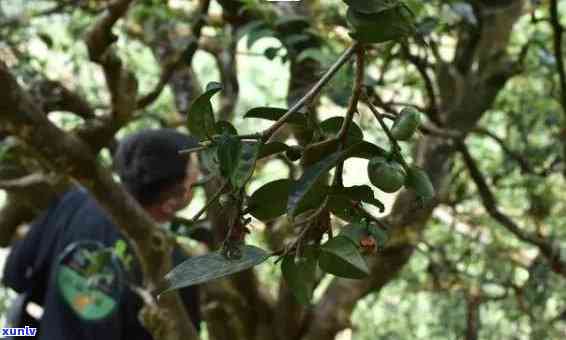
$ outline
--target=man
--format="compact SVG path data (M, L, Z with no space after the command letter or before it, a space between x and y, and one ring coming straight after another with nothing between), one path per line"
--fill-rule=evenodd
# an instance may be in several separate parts
M123 250L127 244L107 214L84 188L79 187L68 192L50 206L32 225L29 232L23 240L15 244L7 260L3 279L5 284L20 293L24 292L31 293L30 300L42 305L44 310L38 330L39 339L54 340L120 340L125 339L148 340L152 338L138 320L138 313L143 303L131 288L142 283L136 260L129 264ZM180 150L198 146L198 141L171 129L142 131L126 137L120 144L114 157L115 168L124 186L158 224L170 222L176 212L188 205L192 198L192 188L197 176L197 166L187 157L179 154ZM199 329L200 315L198 288L180 290L181 297L194 324ZM185 259L178 247L172 256L175 265ZM116 253L121 253L121 261L116 257Z

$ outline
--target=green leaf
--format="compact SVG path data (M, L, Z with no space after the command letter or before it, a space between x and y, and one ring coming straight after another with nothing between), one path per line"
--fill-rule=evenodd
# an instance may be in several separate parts
M336 136L342 126L344 121L344 117L336 116L327 119L320 123L320 127L324 134L328 138L332 138ZM363 140L363 132L355 122L351 122L348 132L346 146L354 144L359 141Z
M337 151L340 144L339 140L335 138L329 139L316 143L308 145L305 149L302 156L302 163L304 167L309 166L319 161L332 153Z
M283 108L265 107L257 107L249 110L244 116L244 118L257 118L275 121L282 117L288 110ZM300 112L291 115L291 116L287 122L294 124L306 125L307 122L305 114Z
M222 89L222 85L216 82L212 82L207 85L205 92L194 100L191 104L188 111L188 117L187 126L192 135L196 136L201 140L205 139L215 134L215 125L214 116L211 103L210 101L211 97Z
M272 29L268 28L261 28L261 27L257 29L253 29L249 32L247 42L247 48L248 50L252 48L255 43L260 39L266 37L274 37L275 33Z
M406 185L414 190L417 196L421 201L424 204L430 201L434 197L435 193L434 188L426 172L420 168L416 166L410 166L407 173Z
M235 135L221 135L217 141L217 150L220 169L220 174L225 178L230 179L236 169L240 160L240 153L242 148L242 144L239 138Z
M343 155L343 152L335 152L317 163L305 169L303 175L295 182L294 182L290 191L287 206L288 215L291 217L296 216L298 207L309 192L324 174L336 165Z
M324 174L337 165L337 163L350 157L370 158L374 155L387 154L384 150L366 141L362 141L354 145L343 151L337 151L326 157L313 165L306 168L303 174L293 185L290 192L287 206L287 210L290 217L297 215L297 206L298 208L304 198Z
M308 210L315 209L319 208L328 194L328 187L322 176L318 181L316 181L309 192L305 195L300 203L296 209L295 214L297 215L302 213Z
M308 42L311 38L309 35L305 34L291 34L293 35L289 35L282 38L282 42L285 46L289 46L292 47L298 45L302 43Z
M274 58L277 57L278 51L281 49L279 48L274 47L270 47L266 49L265 49L263 53L266 58L270 60L276 59Z
M301 32L308 28L310 25L309 18L300 16L285 16L275 20L274 25L278 32L286 33Z
M354 39L364 43L381 43L386 41L399 39L414 33L415 29L412 20L412 13L404 6L398 6L371 14L365 14L349 8L347 12L347 19L354 31L350 34Z
M370 273L367 263L358 250L358 248L348 237L342 236L338 236L331 239L320 247L319 265L321 269L328 273L341 277L356 279L361 279L367 277Z
M338 195L342 195L347 197L351 200L356 201L360 201L368 203L373 205L379 208L380 212L384 212L385 208L382 202L375 198L374 193L370 186L366 185L359 185L361 186L343 187L337 187L331 188L331 194Z
M290 148L289 146L282 142L275 141L273 142L266 143L261 146L258 158L259 159L266 157L289 150Z
M336 216L345 221L351 222L360 219L356 210L353 205L354 204L348 197L341 195L332 195L332 194L328 196L328 201L327 206L332 213Z
M312 48L308 48L300 52L296 59L297 62L302 62L308 59L312 59L321 63L322 64L325 60L325 56L323 52L319 49Z
M288 255L284 257L281 265L281 269L284 279L299 303L307 305L311 302L316 282L316 277L317 259L318 253L314 247L306 247L303 251L303 257L296 259L294 255Z
M355 10L362 13L366 14L370 14L377 13L384 10L390 9L399 5L399 0L344 0L345 3Z
M226 121L217 121L215 125L215 129L218 134L219 134L239 135L236 129L230 122Z
M261 147L261 143L257 142L242 142L237 164L230 178L231 182L234 187L239 188L243 187L247 182L251 176L255 168L255 164Z
M200 153L200 159L204 166L211 174L216 176L220 176L220 162L218 157L217 146L213 146L207 148Z
M250 32L268 28L268 25L262 20L253 20L248 23L238 30L237 37L238 42L242 37L249 34Z
M262 221L268 221L285 214L290 189L293 183L292 179L280 179L268 183L257 189L251 196L248 201L248 213ZM320 183L315 183L312 190L305 196L300 205L296 208L296 213L299 214L307 210L314 209L320 206L327 192L327 187Z
M388 155L388 152L376 145L366 141L361 141L351 146L346 152L345 157L352 158L357 158L370 159L377 156L381 156L384 157Z
M267 252L260 248L250 245L246 245L240 248L241 254L241 258L228 260L218 251L199 256L192 257L178 265L165 276L163 287L156 293L162 294L168 291L206 282L233 274L253 267L267 260L269 256Z
M284 214L291 184L291 179L280 179L267 183L255 191L248 200L248 212L256 218L262 221L268 221Z

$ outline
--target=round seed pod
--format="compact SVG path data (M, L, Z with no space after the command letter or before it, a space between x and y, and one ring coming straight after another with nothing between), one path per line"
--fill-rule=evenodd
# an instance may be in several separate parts
M375 157L370 160L368 164L367 171L370 181L374 186L383 191L389 193L397 192L405 183L405 173L401 165L393 161L388 161L382 157Z
M397 140L401 141L405 141L409 140L421 124L421 114L416 110L412 108L404 108L401 112L398 118L391 129L391 133L393 137Z
M407 176L407 185L413 189L416 193L419 198L425 203L430 200L434 197L435 191L433 186L426 172L420 168L415 166L411 166L408 171Z

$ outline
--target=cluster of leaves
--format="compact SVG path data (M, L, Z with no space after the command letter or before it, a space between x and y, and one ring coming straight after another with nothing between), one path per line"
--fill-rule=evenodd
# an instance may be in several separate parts
M385 206L374 195L372 188L368 185L344 187L341 180L343 162L352 157L369 159L368 174L372 185L385 192L396 192L404 185L413 190L423 204L434 196L432 184L424 171L405 162L398 141L409 141L421 124L421 114L413 109L404 109L396 119L391 130L385 125L382 116L371 108L390 139L391 152L364 140L363 132L350 115L332 117L319 123L313 122L308 113L272 107L260 107L249 110L243 117L275 121L274 125L291 124L303 132L306 142L304 147L291 146L279 141L270 141L271 133L264 132L243 136L227 121L216 121L210 99L223 88L221 84L213 82L208 84L204 93L193 101L189 109L187 127L192 134L200 139L201 147L185 152L200 152L202 162L209 172L224 179L225 184L213 198L223 205L237 207L238 214L220 251L187 260L168 274L161 292L203 282L239 271L261 263L269 257L268 253L258 248L244 245L245 225L251 220L243 216L248 214L264 222L286 215L295 226L304 225L296 241L281 252L282 273L298 300L303 303L310 302L315 284L317 267L327 273L346 278L359 279L369 276L369 267L362 254L371 254L387 241L387 227L365 210L363 204L371 204L383 211ZM346 1L350 20L354 30L351 36L363 43L377 43L405 37L414 31L409 9L404 3L395 1ZM257 159L284 153L291 162L300 161L304 169L300 178L275 180L259 188L250 196L245 195L245 188L253 173ZM307 32L308 24L304 18L280 19L272 23L252 22L247 30L249 46L265 34L280 38L289 53L294 53L294 45L309 41L314 36ZM331 214L349 223L338 236L333 237L329 219L317 220L322 213ZM316 236L309 236L305 233L313 222L323 231ZM337 166L332 185L328 185L328 173ZM327 241L322 243L324 231L330 235Z
M260 107L249 110L243 117L283 122L297 126L309 136L306 147L291 146L279 141L272 141L263 133L242 136L230 122L215 121L211 98L222 89L221 83L209 83L204 93L194 100L189 110L187 126L190 132L201 140L201 147L186 152L199 152L204 166L214 175L224 178L226 186L232 189L227 194L215 195L221 205L238 207L240 217L247 214L266 222L286 214L297 226L313 221L324 210L349 223L338 236L329 238L324 244L321 237L304 240L305 227L293 246L283 251L282 273L300 302L307 303L311 300L318 267L327 273L347 278L358 279L369 276L369 267L363 256L373 253L387 241L387 227L365 210L363 204L371 204L383 211L384 205L374 195L372 188L368 185L345 187L340 183L327 184L327 173L351 157L369 159L368 175L373 185L384 192L395 192L405 185L414 190L423 203L431 199L434 191L426 173L420 169L407 164L401 155L398 141L409 141L421 123L420 113L412 109L403 110L390 130L380 119L381 124L391 138L391 152L364 140L363 131L352 120L345 136L339 135L345 122L345 117L331 117L318 124L310 122L306 113L300 112L287 115L287 108ZM161 291L183 287L227 275L261 263L269 257L267 252L255 247L242 246L244 232L234 239L231 228L221 251L187 260L166 276L168 283ZM258 159L282 153L291 161L300 161L305 170L299 179L280 179L265 184L249 196L245 195L245 187L251 177ZM250 219L238 219L239 229ZM328 222L321 227L330 230Z
M351 36L358 41L365 43L380 43L395 39L396 40L407 37L416 33L416 29L414 23L414 14L405 2L397 0L344 0L349 6L347 13L347 19L353 29Z

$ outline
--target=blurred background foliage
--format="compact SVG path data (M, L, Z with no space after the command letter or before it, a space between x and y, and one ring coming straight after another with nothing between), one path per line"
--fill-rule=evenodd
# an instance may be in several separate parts
M353 313L351 328L338 337L360 339L461 339L466 331L469 307L475 297L481 296L479 339L562 339L566 337L566 281L544 261L537 248L519 240L488 215L461 157L457 155L450 176L447 197L436 208L424 234L418 238L415 255L395 279L381 291L369 294L358 302ZM467 140L468 147L496 197L499 208L524 229L550 239L566 260L566 219L564 159L564 113L553 45L553 31L548 22L549 1L530 0L515 26L507 51L522 58L522 71L509 80ZM108 109L108 96L100 68L89 61L82 37L93 20L104 8L106 1L83 0L77 1L5 0L0 2L0 59L6 62L24 85L46 77L59 81L88 100L98 114ZM137 1L137 3L114 30L118 37L116 49L125 65L136 73L141 93L150 92L160 75L159 57L148 47L163 34L172 36L179 50L187 42L184 32L190 29L195 1ZM233 123L241 133L255 132L269 124L243 119L243 113L256 106L285 107L290 76L289 50L268 31L253 37L244 32L237 44L239 95L234 111ZM366 84L379 89L384 102L395 111L406 105L426 106L425 85L415 66L399 56L403 50L399 43L385 43L370 51ZM478 24L473 8L474 1L431 1L410 1L417 18L417 28L421 34L434 40L441 58L452 59L461 27ZM312 1L311 29L321 38L322 47L309 52L325 68L333 62L348 38L339 25L344 26L345 6L341 0ZM166 88L157 100L145 108L138 118L120 130L118 136L143 128L178 124L177 110L171 89ZM318 111L321 118L342 114L349 98L354 68L349 65L340 71L323 93ZM193 60L193 68L201 87L210 81L221 81L216 61L210 53L199 49ZM270 180L286 177L288 171L283 161L272 161L257 171L250 186L251 192ZM387 140L370 115L365 112L355 117L368 140L382 144ZM262 280L272 295L276 295L280 273L278 266L268 264L258 268ZM347 184L367 183L364 160L346 167L345 180ZM267 22L274 21L267 1L245 0L245 7ZM65 112L57 112L49 117L66 131L82 124L82 118ZM202 33L222 46L230 39L224 28L212 20ZM189 217L206 201L201 189L192 204L182 215ZM253 243L265 245L260 221L254 221ZM4 313L9 296L6 289L0 289L0 315ZM222 7L213 0L209 14L213 18L221 16ZM566 1L558 1L561 23L566 26ZM425 48L412 46L414 54L429 59ZM390 207L395 196L376 192ZM100 155L101 161L110 164L108 150ZM500 1L501 5L489 8L504 11L507 1Z

